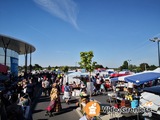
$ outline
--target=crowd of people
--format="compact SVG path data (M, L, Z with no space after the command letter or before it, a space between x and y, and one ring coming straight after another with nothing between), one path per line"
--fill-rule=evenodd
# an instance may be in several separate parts
M69 105L69 101L71 98L71 86L67 83L69 82L64 82L64 74L53 74L49 73L48 75L45 75L38 78L38 80L41 84L42 90L42 96L45 96L50 97L50 102L48 106L46 108L46 113L45 115L53 116L53 112L59 112L62 108L61 103L60 96L63 92L63 98L67 105Z
M0 97L1 103L1 118L5 120L32 120L32 107L35 100L36 95L41 94L41 92L39 92L39 94L37 89L42 90L42 96L45 96L50 97L50 103L46 108L46 115L52 116L53 114L51 113L61 111L62 107L61 105L60 94L62 93L64 94L63 98L68 106L69 104L69 100L71 97L71 88L67 82L66 82L64 86L63 82L64 74L59 74L52 72L41 72L43 73L29 74L25 74L25 75L14 78L15 77L7 77L7 79L0 84L3 85L4 89L2 90L3 89L0 90L1 98Z
M0 98L1 110L1 118L4 120L32 120L32 107L36 97L39 88L41 88L39 79L45 76L48 76L45 78L51 78L51 74L46 73L42 73L34 74L34 75L30 73L31 74L26 74L18 76L19 77L14 77L10 75L6 75L6 80L2 81L1 82ZM46 88L44 91L50 93L49 89Z
M77 84L74 80L72 84L69 84L65 79L65 78L64 74L60 74L52 73L46 72L48 73L41 73L33 74L35 75L30 74L23 76L19 76L16 80L10 79L4 83L5 88L6 89L1 92L1 102L4 106L2 107L3 109L4 114L1 116L5 119L12 120L16 118L19 120L32 120L32 112L31 108L34 100L35 98L34 92L38 92L34 89L36 89L38 85L39 85L42 90L42 96L45 96L50 97L50 102L48 106L46 106L46 113L45 115L53 116L53 112L58 112L62 109L60 96L63 92L63 97L62 97L68 106L70 104L69 100L71 99L71 95L73 95L74 88L79 89L79 96L83 95L87 95L87 81L89 81L88 77L81 79L81 80L80 84ZM93 84L93 95L103 94L109 90L113 90L115 85L111 85L114 83L111 83L109 79L107 79L103 76L95 75L96 76L92 76L90 80Z
M1 118L5 120L25 120L32 120L31 109L31 105L34 98L33 96L34 92L34 90L37 84L36 79L36 77L31 75L26 75L28 76L24 76L14 77L13 76L7 77L7 79L5 81L1 82L1 86L3 86L3 90L2 88L0 92L1 106L1 112L4 114L1 114Z

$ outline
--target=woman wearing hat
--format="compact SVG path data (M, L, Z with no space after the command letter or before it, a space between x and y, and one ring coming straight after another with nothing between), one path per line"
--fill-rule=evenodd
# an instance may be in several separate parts
M47 110L46 115L52 116L53 114L51 113L55 112L59 112L61 109L62 108L61 105L59 93L59 90L57 89L57 85L55 82L52 86L51 92L50 93L50 97L51 101L49 105L46 109Z

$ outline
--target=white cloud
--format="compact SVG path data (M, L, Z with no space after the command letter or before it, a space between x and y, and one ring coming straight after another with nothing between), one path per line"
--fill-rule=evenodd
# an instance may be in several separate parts
M36 3L43 9L55 16L65 21L70 23L71 24L77 29L79 29L78 25L77 24L77 17L78 9L76 3L72 0L34 0L35 2Z

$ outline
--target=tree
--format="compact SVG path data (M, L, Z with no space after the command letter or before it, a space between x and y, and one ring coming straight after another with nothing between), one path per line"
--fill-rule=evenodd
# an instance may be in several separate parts
M149 67L150 66L146 63L141 63L140 66L141 70L143 71L148 69Z
M130 69L129 70L133 72L136 72L137 74L138 70L138 67L135 65L130 64L129 67Z
M92 62L92 58L94 57L93 51L88 51L90 52L81 52L80 55L81 61L77 63L79 63L80 67L86 69L89 73L90 71L90 76L91 74L91 73L95 68L95 64L96 66L97 62Z
M42 70L42 68L39 64L35 64L34 67L35 70Z
M58 69L58 66L55 66L55 70Z
M122 66L120 66L120 70L127 69L128 69L128 62L126 61L124 61Z
M49 65L47 69L50 70L51 70L51 66Z
M151 70L155 70L157 67L154 65L150 65L149 68Z
M107 65L105 68L108 69Z
M51 67L51 70L54 71L56 70L55 67Z
M64 66L60 69L65 73L68 72L69 68L68 66Z
M136 70L136 72L142 72L142 69L139 67L137 67Z
M82 61L78 62L80 66L81 67L85 69L90 73L89 80L92 81L90 80L91 72L95 69L95 65L98 63L94 61L92 63L92 59L94 56L93 51L88 51L90 52L81 52L80 55L81 60ZM91 96L91 88L90 90L90 98Z
M103 65L101 65L97 64L96 66L95 64L95 69L100 68L104 68Z

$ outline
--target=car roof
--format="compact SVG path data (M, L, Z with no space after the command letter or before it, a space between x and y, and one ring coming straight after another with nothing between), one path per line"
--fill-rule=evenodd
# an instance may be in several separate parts
M143 89L144 92L148 92L153 93L159 95L160 95L160 85L156 85L158 86L148 87Z

